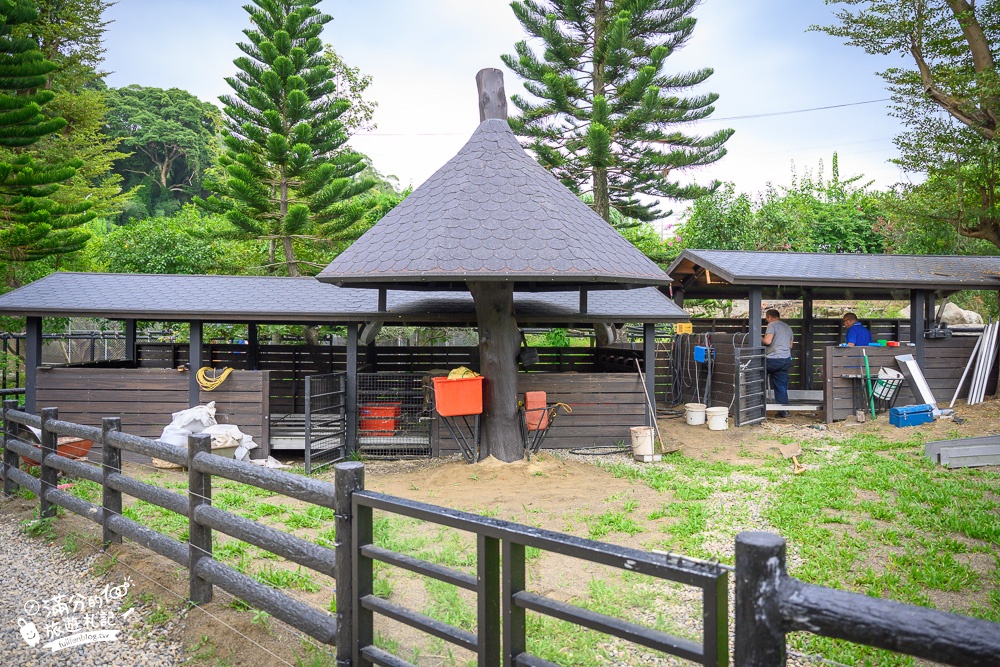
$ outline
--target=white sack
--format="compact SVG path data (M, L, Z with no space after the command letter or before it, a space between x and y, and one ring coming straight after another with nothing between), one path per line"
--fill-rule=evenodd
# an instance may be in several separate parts
M174 413L172 415L172 419L171 426L188 429L190 433L199 433L209 427L217 424L215 417L216 411L215 402L213 401L205 405L201 405Z

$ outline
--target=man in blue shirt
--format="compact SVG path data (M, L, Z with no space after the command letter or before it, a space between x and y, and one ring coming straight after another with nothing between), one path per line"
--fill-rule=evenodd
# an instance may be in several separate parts
M850 312L843 315L843 325L847 331L846 338L846 343L848 347L859 346L866 346L870 344L872 340L871 333L858 319L854 313Z

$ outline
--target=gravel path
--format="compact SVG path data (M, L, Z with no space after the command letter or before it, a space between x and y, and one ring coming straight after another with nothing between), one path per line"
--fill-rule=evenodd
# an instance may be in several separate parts
M5 564L0 579L0 648L3 664L25 667L71 666L76 667L168 667L179 663L183 657L176 620L171 620L159 626L153 626L144 620L153 609L149 604L138 603L131 612L122 610L129 586L120 573L97 578L89 571L97 555L84 558L71 558L64 554L58 541L51 544L25 536L13 515L0 515L0 560ZM118 640L88 643L52 652L42 646L58 637L65 638L83 631L119 630ZM40 637L34 646L29 646L22 636L19 620L34 623Z

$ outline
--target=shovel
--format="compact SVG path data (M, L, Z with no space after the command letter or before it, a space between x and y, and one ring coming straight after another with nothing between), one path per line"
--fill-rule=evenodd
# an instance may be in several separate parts
M793 462L793 474L800 474L807 469L799 463L797 456L802 454L802 450L800 444L790 444L788 445L778 445L778 448L784 458L791 458Z

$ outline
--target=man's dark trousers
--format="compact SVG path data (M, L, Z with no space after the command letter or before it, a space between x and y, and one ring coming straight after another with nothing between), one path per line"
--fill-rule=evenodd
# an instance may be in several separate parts
M788 396L789 372L792 362L791 358L779 359L781 358L766 358L766 369L772 386L774 390L776 404L784 405L788 405Z

